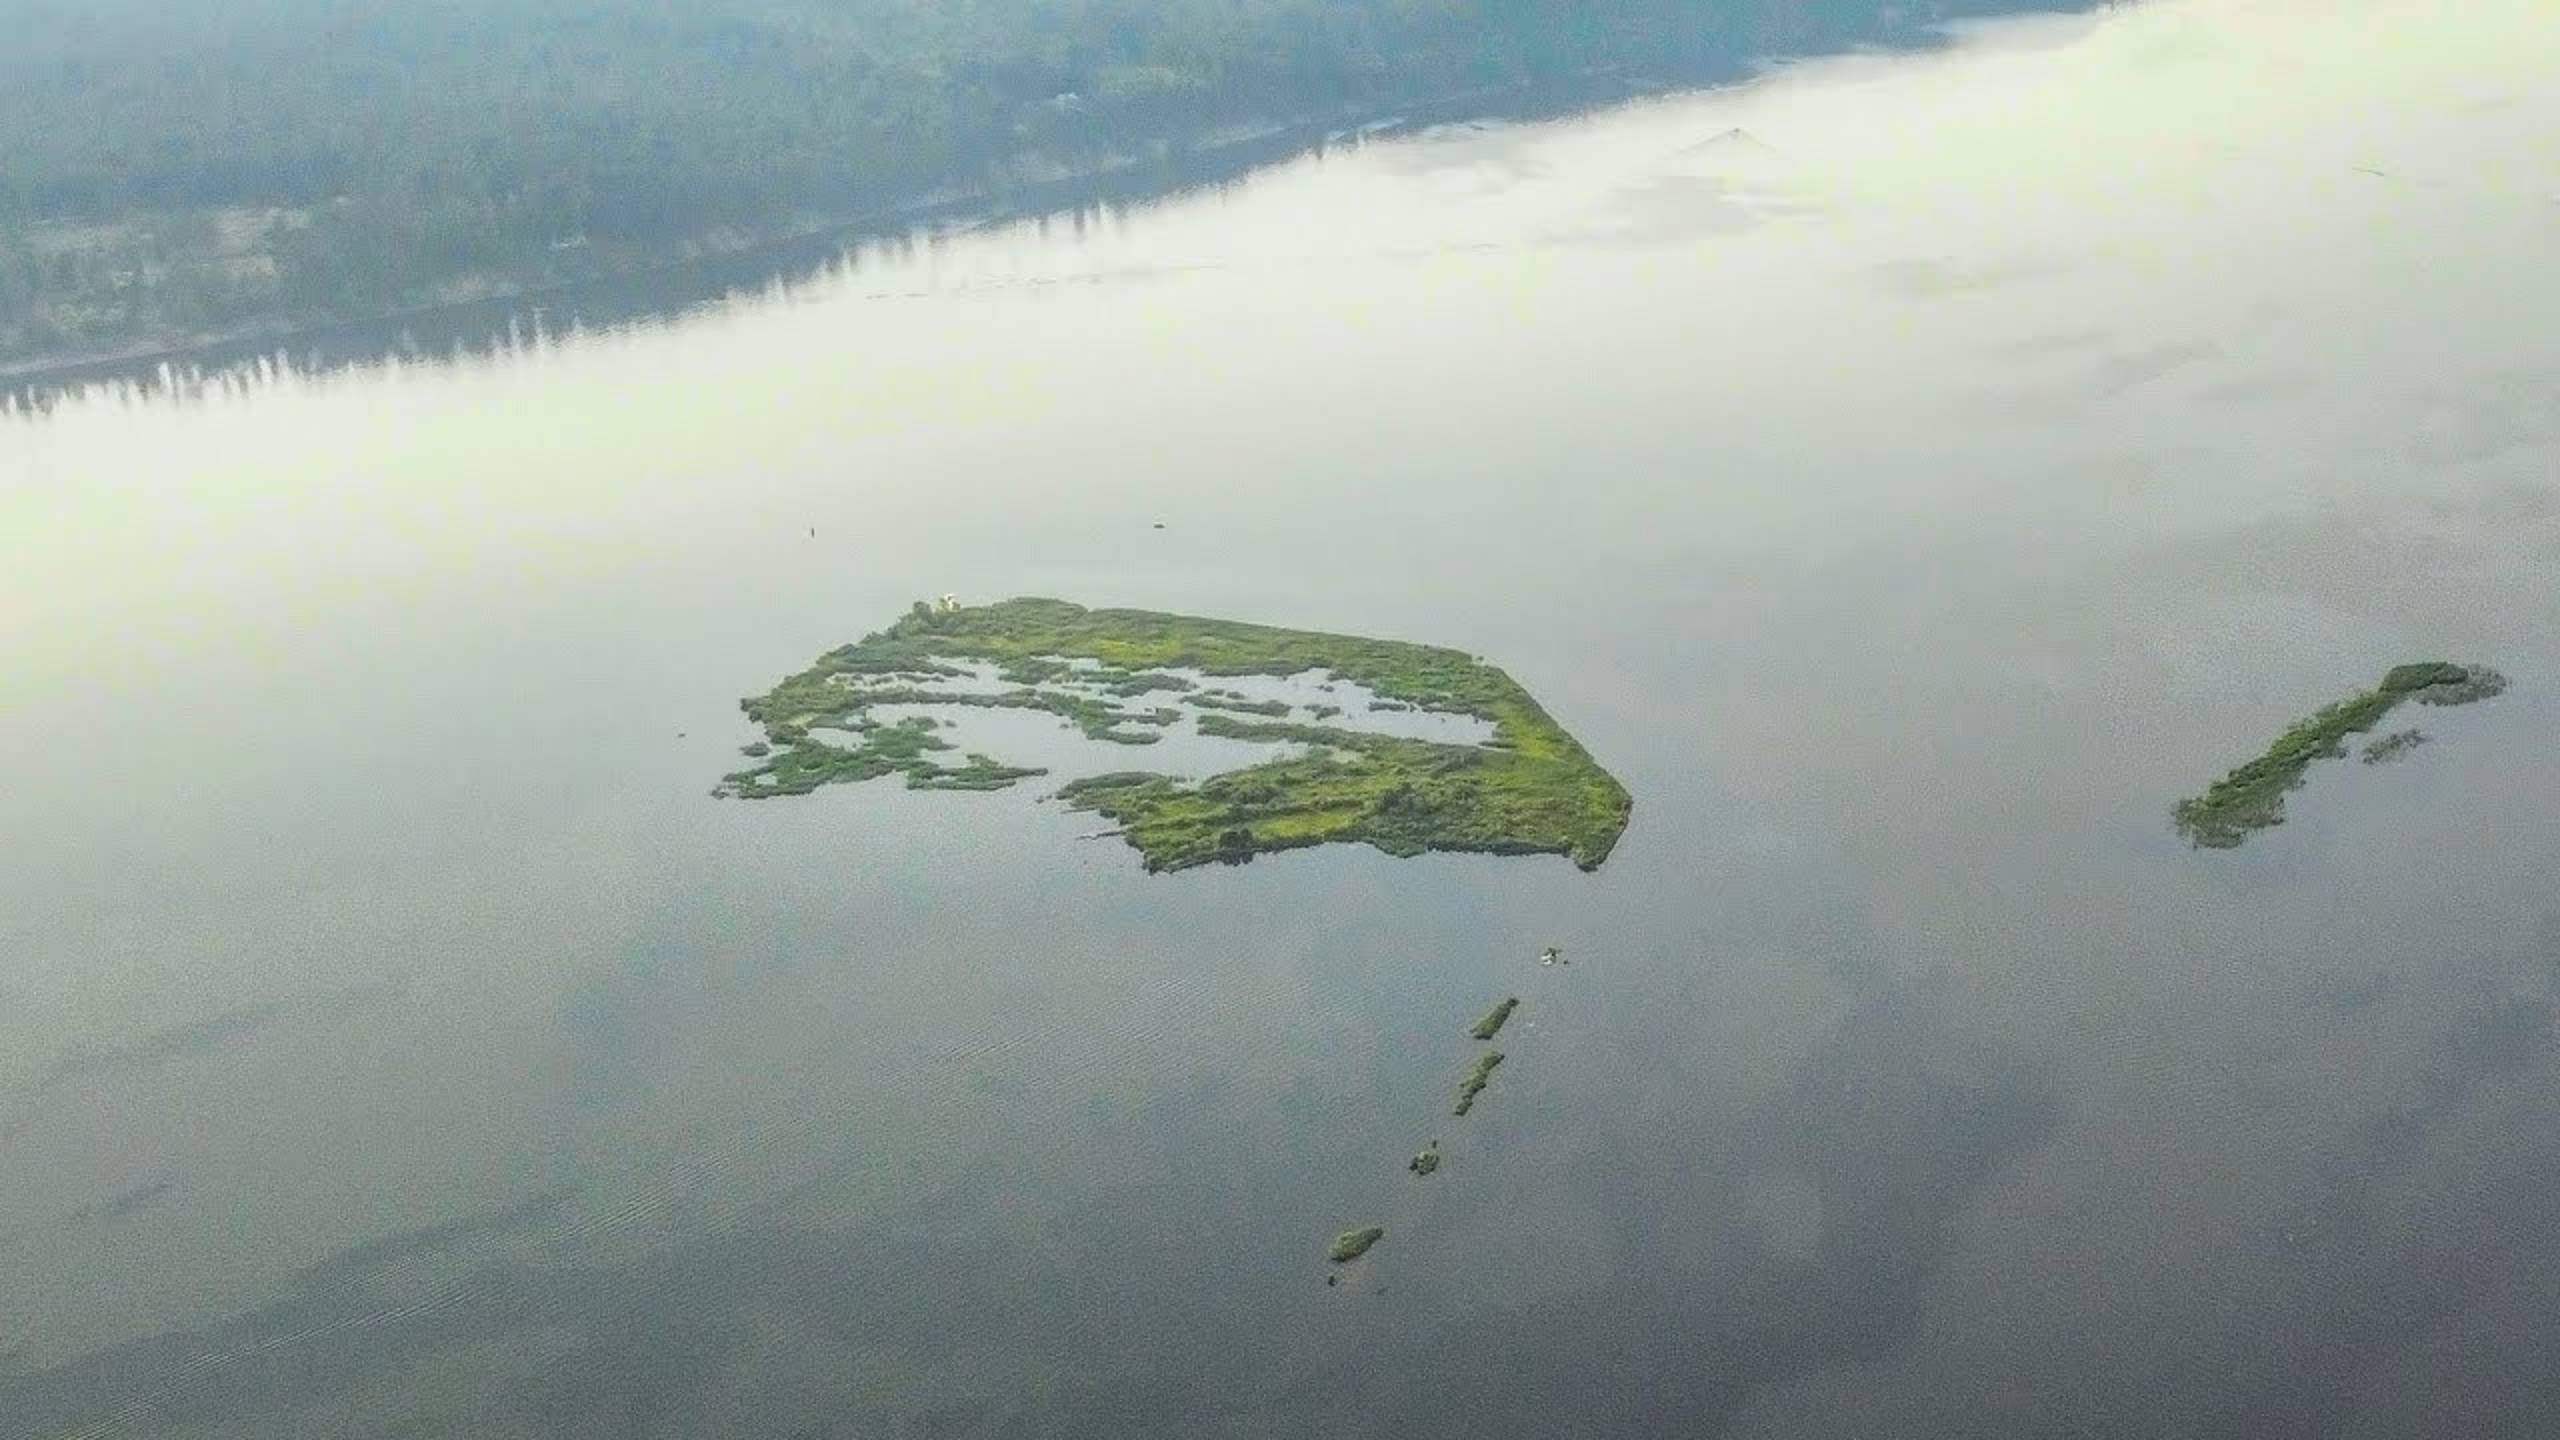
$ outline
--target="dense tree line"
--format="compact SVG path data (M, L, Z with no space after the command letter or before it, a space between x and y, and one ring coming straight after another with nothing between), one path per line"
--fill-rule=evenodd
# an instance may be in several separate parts
M1300 117L1619 65L1684 75L1759 55L1816 51L1883 36L1939 13L2020 8L2019 0L1958 0L1917 14L1888 0L0 0L0 359L276 318L359 314L446 296L471 277L554 278L653 258L718 231L754 231L1087 162L1249 121Z

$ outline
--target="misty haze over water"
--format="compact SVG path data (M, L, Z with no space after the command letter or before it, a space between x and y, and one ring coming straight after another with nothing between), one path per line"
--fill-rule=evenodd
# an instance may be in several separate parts
M194 391L103 386L0 418L1 832L21 840L0 875L0 1436L1389 1435L2547 1435L2560 1428L2546 1340L2560 1320L2560 930L2553 557L2560 554L2560 15L2534 0L2163 3L1982 27L1946 53L1849 57L1545 124L1454 125L1283 163L1223 190L894 248L669 320L464 357L239 375ZM1606 866L1330 847L1158 877L1033 789L950 796L869 784L751 806L705 795L751 737L736 698L943 593L1053 596L1453 645L1513 674L1635 794L1635 820ZM2434 743L2389 766L2329 765L2244 849L2188 850L2167 810L2315 707L2429 655L2497 664L2512 691L2423 721ZM1448 1118L1467 1023L1506 992L1525 999L1483 1107ZM1352 1282L1325 1285L1325 1241L1371 1221L1390 1233ZM1434 1133L1452 1158L1428 1183L1401 1166Z

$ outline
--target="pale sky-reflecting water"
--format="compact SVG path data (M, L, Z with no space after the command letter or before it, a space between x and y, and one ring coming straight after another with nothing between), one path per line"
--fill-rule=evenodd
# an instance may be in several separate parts
M2560 1314L2560 1116L2554 1109L2560 675L2560 14L2537 0L2170 3L1986 31L1952 54L1805 64L1752 87L1531 128L1453 129L1289 165L1214 196L871 254L819 283L618 335L556 338L489 360L261 379L185 399L102 390L0 433L0 1435L2360 1435L2553 1433L2547 1345ZM874 786L755 806L706 798L747 734L735 697L940 592L1050 594L1410 638L1485 653L1536 692L1637 795L1636 821L1609 866L1324 850L1162 878L1033 792L937 796ZM2405 659L2442 654L2506 668L2508 696L2419 720L2438 741L2395 766L2322 768L2280 829L2226 855L2182 849L2165 810L2291 719ZM1506 991L1527 999L1494 1090L1464 1123L1445 1115L1471 1019ZM1341 1289L1321 1284L1323 1241L1368 1220L1391 1236ZM1401 1162L1437 1134L1449 1164L1416 1183Z

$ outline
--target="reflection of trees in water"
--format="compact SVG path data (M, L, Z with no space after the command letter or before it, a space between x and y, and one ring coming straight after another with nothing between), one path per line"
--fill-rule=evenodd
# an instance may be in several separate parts
M349 26L316 0L187 11L102 0L67 20L38 9L16 15L0 64L0 147L12 160L0 197L0 355L15 359L228 331L295 318L381 313L495 283L542 289L668 261L725 233L786 233L812 216L859 216L953 192L1008 193L1068 171L1145 168L1290 120L1323 137L1385 111L1554 84L1731 76L1761 57L1931 40L1930 19L2021 8L2010 0L1953 0L1910 14L1887 1L1625 0L1606 6L1351 3L1332 0L1254 0L1102 6L947 0L929 11L877 0L702 0L673 12L627 0L564 6L485 0L384 8Z

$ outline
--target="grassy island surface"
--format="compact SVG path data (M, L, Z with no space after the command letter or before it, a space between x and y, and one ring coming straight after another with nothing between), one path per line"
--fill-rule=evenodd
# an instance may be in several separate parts
M2433 705L2459 705L2493 697L2506 689L2506 678L2488 667L2433 661L2394 666L2375 688L2330 705L2289 727L2264 754L2230 771L2201 794L2178 802L2171 815L2178 830L2196 847L2222 849L2240 846L2253 832L2283 823L2285 794L2303 784L2309 767L2317 760L2346 755L2348 736L2374 731L2382 719L2407 700ZM2413 747L2420 740L2395 735L2375 744L2384 759Z
M1443 1161L1436 1140L1430 1146L1419 1152L1408 1163L1409 1170L1417 1176L1426 1177L1437 1171Z
M1617 842L1632 809L1629 794L1507 673L1465 653L1439 647L1134 610L1093 610L1055 599L1018 599L977 607L917 607L891 627L837 649L742 706L771 749L755 766L726 776L716 793L750 799L805 794L823 785L901 774L912 788L998 789L1043 773L974 755L961 767L944 760L951 748L923 715L891 720L874 713L882 706L961 706L1049 711L1093 738L1139 747L1158 741L1176 712L1121 703L1157 691L1188 692L1185 669L1212 677L1291 676L1317 671L1369 688L1387 706L1468 716L1492 725L1484 744L1421 740L1318 723L1282 701L1240 702L1229 692L1192 695L1199 734L1287 748L1281 758L1196 780L1128 770L1077 780L1056 792L1068 805L1109 817L1151 870L1175 870L1334 841L1365 842L1398 857L1437 851L1563 854L1584 870L1597 869ZM1000 689L952 689L992 661Z
M1348 1263L1361 1257L1384 1236L1384 1227L1371 1226L1344 1232L1335 1238L1329 1250L1329 1260L1336 1264Z
M1481 1092L1489 1085L1490 1076L1505 1058L1502 1052L1492 1051L1481 1056L1460 1083L1454 1114L1463 1116L1469 1113Z
M1470 1035L1477 1040L1490 1040L1496 1037L1514 1011L1521 1003L1517 996L1506 998L1471 1028Z

